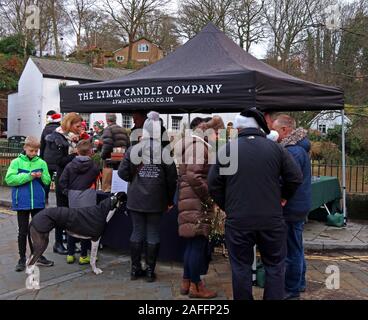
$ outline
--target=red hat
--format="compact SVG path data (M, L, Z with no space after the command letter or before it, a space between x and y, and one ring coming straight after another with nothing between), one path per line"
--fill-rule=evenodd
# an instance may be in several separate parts
M48 121L56 123L59 122L61 122L61 116L62 118L61 114L57 113L54 114L50 116L48 116Z

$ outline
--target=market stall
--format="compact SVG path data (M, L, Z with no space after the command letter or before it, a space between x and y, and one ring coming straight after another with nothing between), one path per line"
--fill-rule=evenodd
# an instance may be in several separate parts
M126 113L141 110L153 110L163 113L187 113L198 112L211 113L239 112L248 107L256 107L265 111L343 110L344 108L344 97L341 89L305 81L284 73L260 61L242 49L210 22L199 34L177 50L155 64L148 66L125 77L111 81L60 88L62 112L79 112L83 113L110 112ZM182 241L177 235L177 210L173 209L170 213L166 214L163 220L163 237L169 237L168 242L171 251L177 253ZM130 234L128 229L129 221L112 222L107 237L123 238ZM343 210L346 215L345 181L343 182L344 200Z

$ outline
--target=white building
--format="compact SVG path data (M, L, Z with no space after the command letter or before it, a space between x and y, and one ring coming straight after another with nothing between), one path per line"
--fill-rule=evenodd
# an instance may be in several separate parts
M18 92L8 96L8 137L16 135L20 135L24 136L31 135L39 137L46 123L46 113L50 110L60 111L60 103L59 86L64 84L69 85L74 85L111 80L121 77L130 73L132 71L126 69L106 68L103 69L93 68L85 64L67 62L41 58L31 57L28 61L18 83ZM88 115L83 115L86 120L90 120ZM99 119L102 115L96 115ZM90 122L95 118L91 117Z
M310 123L310 127L311 129L320 131L323 134L327 134L329 129L333 129L334 128L338 125L342 125L342 119L341 112L339 111L321 111ZM351 120L345 115L344 119L345 123L345 125L349 125L351 124Z

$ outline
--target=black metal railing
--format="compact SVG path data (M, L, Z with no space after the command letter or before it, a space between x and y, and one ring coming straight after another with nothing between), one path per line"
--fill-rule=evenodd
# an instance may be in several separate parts
M0 166L8 166L12 160L16 158L19 154L23 152L23 149L24 143L12 142L4 141L0 141Z
M347 192L352 193L368 193L368 163L355 163L347 161L346 166L346 187ZM340 185L342 185L342 165L341 161L317 161L313 160L312 163L312 175L317 176L332 176L337 177L340 181Z

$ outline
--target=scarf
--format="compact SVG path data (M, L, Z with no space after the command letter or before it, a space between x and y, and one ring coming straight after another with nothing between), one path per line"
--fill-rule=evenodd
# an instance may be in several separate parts
M300 141L301 141L306 137L308 132L303 128L299 128L297 129L292 131L290 135L282 140L280 143L283 147L289 146L291 145L295 145Z
M79 136L71 132L65 133L62 128L63 127L58 127L55 131L64 136L68 142L69 146L68 154L72 154L75 153L75 149L77 144L79 140Z

